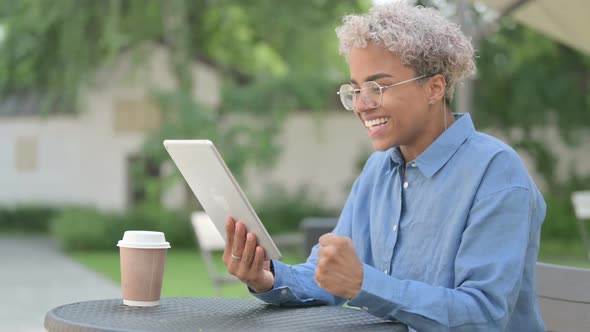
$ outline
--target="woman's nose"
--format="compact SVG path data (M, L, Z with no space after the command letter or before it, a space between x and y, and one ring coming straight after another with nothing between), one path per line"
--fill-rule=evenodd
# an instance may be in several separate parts
M364 99L361 95L358 95L358 98L356 99L356 103L354 107L354 111L357 113L360 113L369 111L374 109L376 107L372 107L368 106Z

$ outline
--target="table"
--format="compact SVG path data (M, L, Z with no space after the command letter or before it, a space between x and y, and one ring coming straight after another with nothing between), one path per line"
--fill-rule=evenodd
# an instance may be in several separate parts
M380 319L361 310L336 306L324 306L291 308L269 305L255 299L193 298L176 298L162 298L159 306L143 308L129 307L122 304L122 299L112 299L72 303L52 309L45 317L45 327L49 332L104 331L161 331L170 332L193 331L353 331L408 331L405 325Z

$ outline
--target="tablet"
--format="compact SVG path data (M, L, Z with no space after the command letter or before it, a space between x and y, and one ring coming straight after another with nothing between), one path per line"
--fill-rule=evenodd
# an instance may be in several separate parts
M227 240L225 224L229 216L244 223L248 232L256 234L258 244L264 248L266 257L271 259L280 260L282 255L256 214L236 181L212 142L208 140L166 140L162 143L203 208L215 225L220 234Z

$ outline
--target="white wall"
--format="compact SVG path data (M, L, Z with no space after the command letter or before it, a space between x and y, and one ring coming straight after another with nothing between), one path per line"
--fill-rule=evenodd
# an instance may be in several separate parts
M1 119L0 130L0 202L7 203L32 201L61 202L69 202L78 198L81 194L77 184L80 180L79 153L81 141L68 139L73 135L80 136L80 129L76 124L76 119L69 119L65 118L52 120L51 124L36 118ZM19 172L16 168L16 149L17 140L23 137L29 137L35 139L38 147L37 162L38 169L34 171L27 171ZM68 170L67 177L60 170Z
M128 183L127 174L127 158L139 151L144 138L144 133L115 133L113 129L114 103L121 99L141 100L149 97L149 93L155 89L168 90L174 88L174 81L167 70L168 57L163 49L155 48L141 68L133 66L129 56L124 54L119 61L98 73L96 82L81 93L81 111L78 116L24 117L0 117L0 205L31 203L63 205L74 204L86 204L105 209L121 210L127 206ZM211 70L195 64L193 70L197 94L206 105L214 106L219 103L220 78ZM21 137L31 137L38 141L37 168L31 171L17 171L16 166L16 142Z
M373 150L366 131L358 119L349 112L341 112L332 112L321 115L311 115L304 113L292 114L287 118L284 130L278 139L280 144L284 148L277 163L273 169L247 172L247 188L248 194L257 197L262 197L265 185L272 183L278 183L284 185L289 191L294 191L307 184L315 198L320 198L327 206L338 207L342 205L347 197L350 186L358 174L356 164L360 157Z

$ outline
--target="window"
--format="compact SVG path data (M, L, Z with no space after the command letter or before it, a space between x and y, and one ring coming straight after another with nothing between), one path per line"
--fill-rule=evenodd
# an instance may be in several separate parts
M20 137L16 139L15 154L15 159L16 167L17 171L24 172L28 172L35 171L38 166L38 148L37 139L33 137Z
M158 128L161 122L161 114L157 107L151 102L145 99L120 99L115 101L113 112L113 128L116 133L140 133Z

